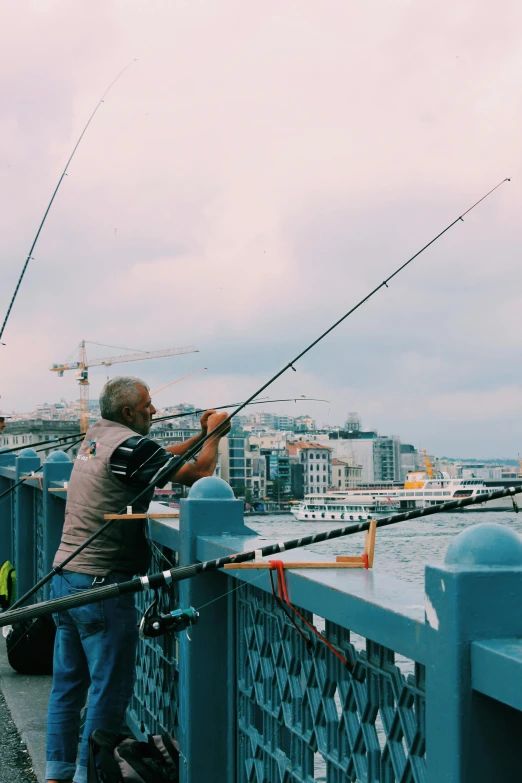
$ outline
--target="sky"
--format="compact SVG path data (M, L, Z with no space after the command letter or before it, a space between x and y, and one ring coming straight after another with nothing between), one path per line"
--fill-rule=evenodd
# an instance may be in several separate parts
M345 312L506 176L512 178L454 227L265 392L274 397L321 397L329 402L288 403L265 408L274 412L312 415L318 423L342 423L348 412L358 411L364 424L440 455L515 458L522 449L521 307L522 115L522 5L514 0L437 2L326 0L79 0L20 0L0 7L0 321L4 316L33 238L70 152L103 92L123 67L132 63L107 95L78 149L48 217L19 292L0 345L0 409L26 411L41 403L79 397L73 372L59 379L48 367L69 357L82 339L147 351L195 344L199 353L90 370L91 397L97 396L106 378L127 373L144 377L153 390L202 367L209 368L152 398L159 407L187 400L203 407L229 403L251 394ZM126 352L92 345L87 347L91 358Z

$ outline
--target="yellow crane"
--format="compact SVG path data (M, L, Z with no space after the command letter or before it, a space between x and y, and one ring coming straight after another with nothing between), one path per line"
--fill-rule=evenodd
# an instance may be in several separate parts
M88 373L89 367L98 366L111 366L112 364L153 359L198 352L197 348L193 346L144 352L136 352L125 355L112 356L100 359L88 360L86 350L86 341L82 340L79 345L78 352L78 359L74 361L68 360L61 364L53 364L49 369L57 373L59 377L63 377L64 372L68 370L76 370L75 376L80 385L80 429L82 433L87 431L89 423L89 378ZM89 344L104 345L98 343Z
M426 471L428 475L429 478L433 478L434 474L427 450L423 450L420 452L424 454L424 455L426 467Z

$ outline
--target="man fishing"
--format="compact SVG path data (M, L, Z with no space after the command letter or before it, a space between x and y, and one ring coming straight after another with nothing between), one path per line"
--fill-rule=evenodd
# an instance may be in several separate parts
M146 383L136 377L119 377L107 382L100 396L101 417L88 431L77 455L68 488L64 527L60 545L54 561L55 569L105 523L104 516L131 504L133 513L147 512L156 485L162 487L171 479L189 486L199 479L213 474L217 463L219 439L231 428L228 423L204 444L195 462L188 462L178 469L176 455L183 455L227 418L226 413L206 412L201 417L201 432L198 436L165 449L147 437L155 411ZM94 729L120 731L133 690L138 630L134 596L129 594L55 615L57 630L54 652L53 685L49 704L47 730L47 780L87 783L88 738ZM106 532L85 547L63 570L52 578L51 597L72 595L95 586L114 584L147 572L152 558L143 521L127 519L115 522ZM90 692L78 764L76 762L81 711ZM151 489L139 500L134 499L149 484ZM167 470L172 462L172 474Z

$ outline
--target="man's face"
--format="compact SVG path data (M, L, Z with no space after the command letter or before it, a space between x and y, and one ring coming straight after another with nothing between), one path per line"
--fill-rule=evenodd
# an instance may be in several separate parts
M138 385L137 389L140 395L140 399L136 407L125 406L122 411L125 422L128 426L136 432L142 435L147 435L150 430L152 417L156 412L151 400L149 392L145 387Z
M5 429L6 423L4 418L2 417L0 417L0 433L1 435L4 429Z

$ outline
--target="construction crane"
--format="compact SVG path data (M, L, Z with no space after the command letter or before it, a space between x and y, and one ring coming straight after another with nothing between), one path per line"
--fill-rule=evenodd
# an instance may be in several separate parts
M63 377L64 372L68 370L76 370L75 376L80 385L80 429L82 433L87 431L89 424L89 378L88 373L89 367L98 366L111 366L112 364L153 359L198 352L197 348L193 346L144 352L136 352L125 355L112 356L100 359L88 360L86 350L86 341L82 340L79 345L79 354L77 362L68 360L64 363L51 365L50 370L57 373L59 377ZM97 343L90 343L98 345L104 345Z
M426 467L426 471L428 475L429 478L433 478L434 476L433 468L432 467L427 450L421 450L421 451L424 455Z

